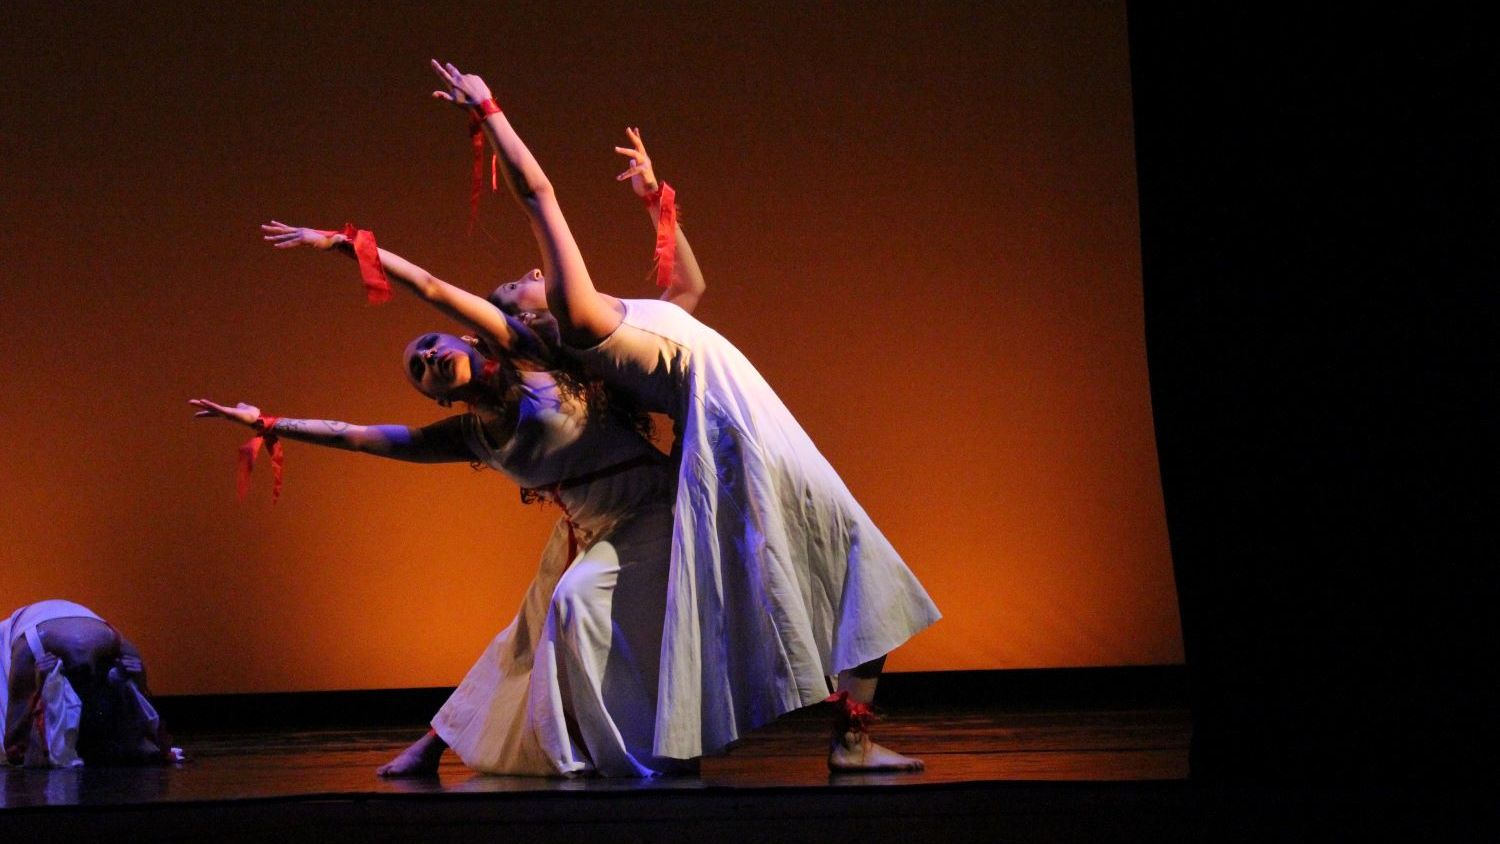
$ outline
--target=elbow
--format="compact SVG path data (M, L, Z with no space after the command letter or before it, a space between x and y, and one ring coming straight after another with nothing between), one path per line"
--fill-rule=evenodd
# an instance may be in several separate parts
M554 189L549 180L542 176L525 180L519 192L522 200L532 207L539 207L543 199L550 199L555 197Z
M442 296L443 282L430 273L424 272L416 279L416 287L422 299L430 303L438 303Z

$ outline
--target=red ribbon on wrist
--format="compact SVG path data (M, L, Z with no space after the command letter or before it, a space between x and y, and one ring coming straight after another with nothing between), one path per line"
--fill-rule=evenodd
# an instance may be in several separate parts
M672 272L675 265L678 214L675 202L675 191L663 181L657 190L644 196L643 200L648 208L660 204L656 229L656 243L654 255L656 266L656 285L664 290L670 286Z
M372 305L383 304L391 298L391 286L380 262L376 240L372 232L364 229L357 229L353 223L345 223L342 233L351 243L360 269L362 282L366 290L367 300Z
M483 129L484 117L502 112L493 97L477 104L470 112L469 132L473 153L473 159L470 195L470 215L467 234L471 236L478 217L479 202L483 189L484 140ZM490 160L491 170L490 187L493 192L498 189L498 172L497 156L492 154Z
M329 237L341 235L345 238L358 263L368 303L374 305L384 304L391 298L391 286L379 260L378 249L375 237L371 231L357 228L353 223L346 223L341 230L317 230L322 234Z
M271 458L273 480L272 497L273 504L277 502L282 488L284 455L282 446L273 428L280 417L272 416L260 416L253 425L258 434L239 446L236 481L238 497L243 500L248 491L252 472L261 447L264 445Z

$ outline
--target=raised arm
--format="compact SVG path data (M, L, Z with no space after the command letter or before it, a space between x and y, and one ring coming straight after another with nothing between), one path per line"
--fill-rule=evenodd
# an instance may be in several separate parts
M484 338L494 350L545 361L548 357L536 341L535 335L514 318L503 313L487 300L440 279L423 268L382 247L378 252L381 265L388 277L450 318L463 324ZM322 251L337 251L353 256L353 250L347 238L341 233L293 226L273 221L262 225L263 239L277 248L309 247Z
M453 64L440 64L434 60L431 64L448 89L433 92L434 97L468 109L490 104L482 124L502 163L507 186L529 218L541 252L549 308L557 322L562 339L571 346L591 346L610 334L623 318L615 302L596 290L557 200L554 190L537 161L493 101L489 88L479 76L461 73Z
M420 428L397 425L380 425L364 426L329 420L278 418L271 429L279 438L416 463L470 462L473 457L465 442L462 426L463 416L454 416ZM254 428L262 416L258 408L243 402L231 407L203 399L192 399L188 403L199 409L195 416L201 418L220 418Z
M680 223L675 228L676 254L668 286L660 298L673 303L690 313L696 308L706 288L705 280ZM657 192L660 188L651 160L647 154L638 128L627 127L625 131L632 144L630 148L616 146L615 151L630 158L630 167L616 177L620 182L629 179L634 192L643 199ZM658 225L661 206L651 202L646 208L654 226Z

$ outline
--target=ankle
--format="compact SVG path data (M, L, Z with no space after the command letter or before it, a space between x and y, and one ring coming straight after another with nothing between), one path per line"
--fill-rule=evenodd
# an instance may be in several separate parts
M861 730L841 730L836 727L831 735L831 744L847 751L859 750L869 742L869 734Z

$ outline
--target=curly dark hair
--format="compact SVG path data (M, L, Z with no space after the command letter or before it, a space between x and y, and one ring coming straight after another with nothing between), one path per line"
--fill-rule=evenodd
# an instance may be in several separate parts
M547 368L557 382L561 395L583 403L589 418L607 418L626 429L633 430L649 442L654 440L655 430L652 418L629 393L609 385L588 373L580 361L568 355L557 353L548 346L540 345L536 348L541 354L528 355ZM497 386L495 390L497 400L492 406L500 410L510 404L513 385ZM480 339L475 346L487 360L499 362L500 358Z
M557 355L552 363L554 367L551 371L558 383L561 393L584 402L589 416L606 415L621 426L635 431L647 441L652 441L655 432L652 419L641 407L633 396L596 378L591 377L577 360L564 355Z

